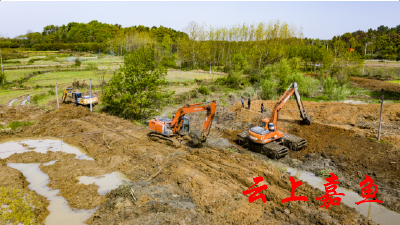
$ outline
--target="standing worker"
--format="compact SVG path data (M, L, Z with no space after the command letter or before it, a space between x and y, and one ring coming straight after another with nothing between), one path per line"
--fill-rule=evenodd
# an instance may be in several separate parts
M30 105L30 97L28 93L27 100Z
M243 97L241 98L242 108L244 108L244 98Z
M261 105L261 113L263 113L264 107L262 102Z
M250 105L251 101L249 97L248 102L248 108L250 111Z

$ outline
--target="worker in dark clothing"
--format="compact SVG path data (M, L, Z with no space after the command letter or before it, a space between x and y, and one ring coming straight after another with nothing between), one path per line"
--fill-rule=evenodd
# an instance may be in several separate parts
M261 113L263 113L264 107L262 102L261 105Z
M251 101L249 97L248 102L248 108L250 111L250 107Z
M242 108L244 108L244 98L243 97L241 98Z

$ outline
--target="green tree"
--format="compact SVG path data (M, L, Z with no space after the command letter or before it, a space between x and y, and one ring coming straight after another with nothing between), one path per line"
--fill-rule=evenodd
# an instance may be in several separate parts
M140 48L136 51L129 54L124 57L124 66L119 73L115 74L104 88L102 91L102 100L104 104L104 110L111 114L120 116L129 119L142 120L154 114L156 109L163 107L168 99L173 95L173 92L169 91L162 87L165 82L165 77L167 73L167 70L161 67L156 66L155 61L155 52L154 47L146 46Z

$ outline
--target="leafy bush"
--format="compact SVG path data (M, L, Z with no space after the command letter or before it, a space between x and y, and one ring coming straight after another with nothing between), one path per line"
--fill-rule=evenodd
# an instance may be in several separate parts
M346 100L346 94L347 90L346 85L341 85L343 86L338 86L335 91L333 96L336 101L339 101Z
M278 85L276 81L272 78L273 79L264 79L261 88L262 88L261 97L263 100L270 99L275 95L276 91Z
M98 65L97 64L93 62L89 62L86 67L86 70L94 70L98 69Z
M210 88L210 89L212 92L216 92L220 90L221 88L220 87L216 85L212 85Z
M200 93L204 95L210 95L211 93L211 91L205 86L201 85L198 90L199 92Z
M44 99L44 97L45 99L47 95L43 93L41 94L34 95L31 99L31 102L37 105L38 103L39 105L40 101Z
M155 49L149 45L145 47L142 47L131 53L124 56L124 67L116 74L112 77L102 90L102 101L104 105L104 110L113 115L117 115L126 118L136 120L142 120L154 114L168 102L169 102L170 97L175 93L160 87L165 84L165 77L167 73L166 69L156 66L155 59Z
M327 95L331 96L333 93L335 89L338 84L338 82L336 78L326 77L328 78L323 79L323 92L326 96Z
M35 122L23 121L14 121L10 123L9 123L7 127L8 128L10 128L14 130L20 127L24 127L27 126L35 124L33 123Z
M75 66L80 67L81 63L80 59L77 57L75 60Z
M48 93L50 95L55 95L56 94L55 91L51 90L49 90Z
M302 74L298 72L292 74L288 77L288 81L289 85L294 82L295 82L298 84L299 92L304 95L309 96L315 92L317 91L319 82L311 77L307 76L303 76L303 74Z

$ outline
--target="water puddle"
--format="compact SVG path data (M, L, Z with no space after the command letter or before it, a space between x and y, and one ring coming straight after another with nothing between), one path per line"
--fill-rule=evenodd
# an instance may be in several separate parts
M2 143L0 143L0 158L6 158L15 153L21 153L33 150L40 153L45 153L48 151L54 152L59 151L72 154L76 154L76 159L91 160L95 160L90 156L87 155L89 154L85 151L76 147L73 147L64 143L60 140L52 139L20 139L22 140L15 139L14 141L10 141Z
M47 198L51 202L47 208L49 210L50 214L46 217L45 222L46 225L64 224L85 224L84 221L90 218L93 213L98 209L96 208L88 210L76 210L74 211L70 209L66 200L62 197L57 195L60 191L50 189L47 185L49 181L49 177L41 171L39 167L40 163L33 163L29 164L21 163L8 163L7 165L18 170L22 172L28 182L30 182L29 188L35 191L39 194Z
M354 202L358 202L364 199L358 193L342 188L337 188L337 193L344 193L346 196L340 196L343 203L358 210L361 214L375 222L384 225L395 225L399 224L400 218L400 214L387 209L384 207L376 203L363 203L357 206ZM308 172L300 171L281 163L269 160L268 163L280 168L285 168L290 175L296 177L304 182L308 182L312 186L321 190L321 191L325 191L324 184L328 183L325 179L315 176L315 174Z
M47 209L48 209L50 213L45 220L45 225L66 224L84 224L85 220L89 219L92 214L97 210L97 208L86 210L71 210L68 205L68 203L63 196L56 196L59 194L59 190L52 190L47 185L49 181L48 175L42 172L39 167L40 163L7 163L8 166L16 169L22 172L26 179L31 184L27 187L48 199L50 203ZM6 158L15 153L21 153L29 151L35 151L41 153L45 153L48 151L63 151L61 152L76 154L75 158L83 160L94 160L92 157L88 156L86 151L68 145L59 140L51 139L37 139L21 140L15 139L12 141L0 143L0 158ZM54 164L57 160L42 164L46 166Z
M8 105L8 106L12 106L13 102L19 100L17 99L13 99Z
M99 186L98 191L99 195L104 195L108 193L112 190L118 188L119 185L123 184L124 181L129 181L129 179L123 174L119 172L112 172L112 173L104 175L100 177L90 177L84 176L78 177L78 178L80 182L78 182L86 185L94 183Z

